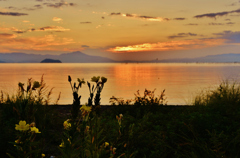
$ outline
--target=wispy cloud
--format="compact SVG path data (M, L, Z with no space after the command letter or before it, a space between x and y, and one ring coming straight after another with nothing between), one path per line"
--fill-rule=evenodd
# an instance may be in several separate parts
M63 19L61 18L55 17L54 16L52 20L59 23L63 21Z
M36 28L38 29L33 28L28 31L48 31L59 32L70 31L70 29L66 29L60 26L45 26L47 27Z
M42 9L43 8L42 5L35 5L32 7L26 7L20 8L11 6L7 7L6 8L6 9L15 10L26 10L31 11L39 9Z
M117 16L115 15L119 16L131 18L135 18L140 19L151 21L156 21L160 22L162 21L166 21L171 20L167 18L157 17L148 16L142 15L132 14L126 13L128 14L123 14L119 12L115 13L116 12L112 12L111 14L110 12L110 16Z
M179 33L176 35L168 36L169 39L180 38L192 36L197 36L197 34L193 33L189 33L191 32L187 33Z
M216 35L221 37L219 38L223 38L227 40L227 43L231 43L235 44L238 43L239 45L240 41L240 31L232 32L234 31L229 30L225 30L225 31L218 33L213 33L213 35Z
M87 21L85 22L80 22L80 24L91 24L92 22Z
M76 4L74 3L62 2L58 2L60 3L44 3L42 4L48 7L56 8L60 8L64 6L76 6Z
M87 45L81 45L82 48L89 48L89 46Z
M195 23L187 23L189 24L185 24L188 25L193 26L197 26L199 24Z
M224 23L210 23L207 25L224 25Z
M3 48L5 49L3 50L43 50L47 50L62 51L62 50L61 46L65 45L69 45L75 43L73 40L74 39L66 38L60 38L55 35L46 35L43 37L37 37L19 38L14 38L2 39L0 38L0 44L1 42L0 49ZM0 37L2 36L11 36L9 35L1 35Z
M236 23L232 22L229 22L227 23L210 23L207 25L214 25L212 26L219 25L232 25Z
M195 49L203 48L207 47L211 47L221 45L225 42L225 39L193 39L195 40L191 40L173 41L167 42L149 43L145 43L136 45L122 46L118 46L114 48L111 48L106 51L108 51L116 53L135 52L148 51L161 51L176 50Z
M0 39L12 38L16 38L17 36L13 34L4 33L0 33Z
M172 20L186 20L186 18L175 18Z
M240 13L240 9L236 9L238 10L226 11L222 12L212 13L202 14L194 16L194 18L205 18L203 17L214 18L224 16L225 16L232 13Z
M13 16L20 16L29 15L26 13L12 12L11 12L0 12L0 15Z

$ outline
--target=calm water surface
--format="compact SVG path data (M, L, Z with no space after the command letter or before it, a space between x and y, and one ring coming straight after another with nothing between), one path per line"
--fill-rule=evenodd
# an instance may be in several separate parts
M60 91L61 93L59 104L72 104L72 94L69 82L68 81L68 75L71 75L73 81L77 81L77 78L83 78L87 81L90 81L92 76L103 76L109 78L103 89L101 104L109 104L109 100L112 96L119 97L126 99L133 99L136 92L138 89L143 94L144 89L154 90L156 87L155 95L158 96L164 88L166 90L165 94L169 105L174 104L182 105L187 104L191 104L194 96L202 90L216 87L218 85L224 80L239 80L240 70L240 64L174 64L172 63L166 64L159 63L147 64L84 64L80 63L74 64L63 63L59 64L11 64L5 63L0 65L0 90L12 94L16 92L18 83L19 82L27 83L28 77L40 81L42 75L44 74L44 80L50 88L54 87L52 98L53 103L57 98ZM86 103L89 95L88 88L86 84L78 91L82 96L81 102Z

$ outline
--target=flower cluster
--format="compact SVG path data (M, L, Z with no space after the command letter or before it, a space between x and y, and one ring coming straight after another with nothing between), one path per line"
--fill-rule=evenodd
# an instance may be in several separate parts
M92 110L92 106L82 105L82 107L80 109L82 113L83 116L85 116L91 112Z
M123 116L124 115L120 114L118 115L120 116L116 115L116 118L118 121L119 126L121 127L121 123Z
M31 132L36 133L41 133L38 128L35 127L35 123L34 122L30 124L30 125L25 122L27 121L23 121L21 120L20 119L19 124L15 124L15 130L18 130L22 132L24 131L28 131L30 129Z
M64 121L63 125L65 127L63 128L67 130L71 128L71 123L68 122L71 120L67 119L68 120Z

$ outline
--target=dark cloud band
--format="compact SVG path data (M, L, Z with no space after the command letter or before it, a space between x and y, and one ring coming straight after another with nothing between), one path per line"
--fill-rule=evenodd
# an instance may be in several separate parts
M210 13L198 15L194 16L194 18L202 18L206 17L211 18L215 18L219 16L225 16L232 13L240 13L240 9L236 9L238 10L228 11L214 13Z
M27 13L23 13L13 12L0 12L0 15L15 16L19 16L28 15Z

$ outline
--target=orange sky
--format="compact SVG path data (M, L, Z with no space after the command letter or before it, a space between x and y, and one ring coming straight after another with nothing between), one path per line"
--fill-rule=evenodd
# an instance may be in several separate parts
M240 15L240 1L236 0L203 0L199 1L187 0L172 0L168 1L144 0L123 0L119 1L107 0L96 1L92 0L0 0L0 53L21 52L26 53L49 54L58 54L79 51L91 55L97 55L120 60L146 60L187 57L198 57L208 55L228 53L240 53L240 25L239 21Z

